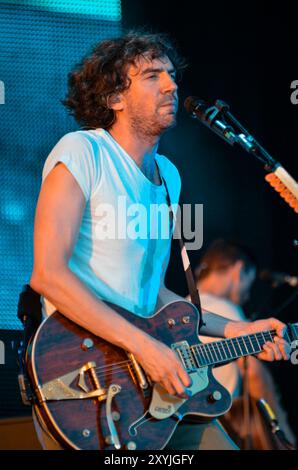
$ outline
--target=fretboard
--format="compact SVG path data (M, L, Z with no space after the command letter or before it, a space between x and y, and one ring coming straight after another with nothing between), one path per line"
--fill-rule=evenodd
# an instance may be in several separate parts
M183 357L185 364L190 364L189 360L194 366L199 367L224 364L225 363L242 357L260 353L263 349L264 344L268 341L272 342L276 334L276 330L270 330L242 336L206 343L202 343L192 346L185 351L180 355ZM294 340L298 340L298 324L292 324L287 327L285 338L289 343Z

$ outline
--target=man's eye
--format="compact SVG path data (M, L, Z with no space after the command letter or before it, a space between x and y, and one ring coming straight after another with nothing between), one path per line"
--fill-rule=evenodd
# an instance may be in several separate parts
M152 74L147 77L149 78L156 78L159 76L156 74Z

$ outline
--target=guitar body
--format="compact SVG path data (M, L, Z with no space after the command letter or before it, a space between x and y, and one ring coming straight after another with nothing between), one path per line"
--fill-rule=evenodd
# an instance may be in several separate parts
M180 420L187 415L194 415L201 421L210 420L225 413L231 407L231 397L228 391L214 379L211 367L199 368L190 372L193 382L191 389L193 395L186 400L170 396L160 387L151 384L146 377L148 388L142 388L136 368L125 351L88 332L56 311L42 323L28 349L27 358L27 367L32 389L39 399L38 409L50 432L63 448L103 450L115 450L115 442L111 437L111 426L108 419L112 412L113 421L119 440L121 449L160 449L165 447ZM141 318L113 304L108 304L131 323L170 347L185 340L190 346L198 343L198 311L191 303L184 301L176 301L168 304L150 318ZM108 397L103 395L89 398L74 398L75 394L85 394L95 389L95 382L102 390L109 391ZM92 373L87 367L93 365ZM117 389L117 394L111 393Z

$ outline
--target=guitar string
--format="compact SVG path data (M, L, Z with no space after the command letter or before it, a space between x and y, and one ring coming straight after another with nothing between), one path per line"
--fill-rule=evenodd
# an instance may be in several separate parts
M125 373L125 377L127 375L126 372L128 371L122 370L115 370L117 371L110 372L108 372L104 374L97 374L97 376L99 379L104 378L106 378L110 376L115 375L117 375L118 378L120 375ZM115 374L113 373L115 372Z
M196 345L190 346L189 349L193 351L193 348L201 349L206 349L208 346L213 345L220 346L228 345L228 341L233 342L230 340L243 339L245 342L251 335L244 335L239 337L228 338L211 343L199 343ZM107 366L103 366L95 367L95 370L104 372L105 371L112 371L113 367L115 371L115 366L118 366L132 364L132 360L123 360L125 361L120 361L109 365ZM271 330L263 332L258 332L252 335L259 336L261 335L275 333L275 330ZM258 339L256 338L251 338L254 342L258 343ZM239 348L242 354L243 353L241 349L239 346ZM203 351L199 351L200 353Z
M112 363L110 367L107 367L103 370L99 371L97 375L102 375L106 372L113 371L119 369L121 370L123 367L127 367L128 368L130 364L128 363L126 364L125 364L118 366L114 366ZM96 371L99 369L95 368Z
M98 373L97 374L98 378L102 378L110 376L114 374L118 374L125 373L129 370L128 366L132 364L132 361L126 360L128 361L120 361L122 362L112 364L108 366L96 367L95 370L100 372ZM192 349L193 347L189 348Z
M108 367L114 365L119 365L124 364L131 363L133 362L129 359L121 361L114 363L110 364L107 366L100 366L95 368L95 370L104 369L106 367Z
M239 354L235 348L234 341L237 341L238 347L240 351L241 355L250 355L254 353L248 349L249 343L253 347L258 346L258 350L261 343L265 344L269 338L266 339L265 335L270 336L270 339L272 341L272 335L277 333L275 330L268 330L270 331L258 332L253 334L245 335L238 337L228 338L210 343L200 343L196 345L190 347L196 358L197 351L200 355L199 359L204 359L202 360L206 363L201 366L207 365L211 365L213 363L223 362L229 360L239 357ZM232 346L237 356L233 357L231 354L230 346ZM243 344L247 351L243 353ZM242 340L243 342L242 346L240 345L239 340ZM223 352L227 357L221 357ZM255 352L254 354L257 354L262 351L262 348L259 352ZM228 356L227 351L229 351L230 357ZM218 361L217 352L220 358ZM210 361L209 355L213 361ZM216 352L215 346L218 350ZM205 362L207 357L207 363Z
M126 375L129 370L129 365L131 365L133 361L129 360L125 360L127 361L123 361L106 366L96 367L95 369L96 371L100 371L97 375L98 378L106 378L113 375L117 375L118 377L122 374ZM204 344L199 344L197 345L191 346L190 349L196 348L199 346L204 346ZM249 334L244 337L240 337L242 338L249 339L251 338L248 338ZM206 365L202 365L202 368L203 367L210 364L204 364ZM268 331L264 333L271 333ZM254 340L257 342L256 339L252 338ZM231 339L236 339L234 338L228 338ZM262 332L259 333L262 334Z
M106 366L96 367L95 370L100 372L97 374L98 378L105 378L110 376L114 374L120 375L118 374L125 373L129 370L127 366L132 364L132 361L128 360L127 361L123 361L116 363L110 364L112 365ZM191 346L190 349L193 350L191 349L198 346L192 346ZM200 345L199 346L204 346L204 344ZM233 339L235 338L230 338ZM205 366L207 365L206 363Z

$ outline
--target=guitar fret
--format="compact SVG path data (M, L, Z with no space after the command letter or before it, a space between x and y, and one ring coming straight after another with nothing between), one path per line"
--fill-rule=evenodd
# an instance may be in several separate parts
M218 360L218 357L213 343L210 343L210 347L212 347L215 355L216 361L214 362L220 362L220 360Z
M237 352L235 348L234 344L232 340L229 340L229 341L232 346L233 347L235 356L232 355L232 357L236 358L237 356Z
M266 339L266 338L263 332L259 332L261 333L257 333L259 339L260 345L260 350L263 350L263 345L270 339Z
M236 359L244 356L256 354L262 351L264 344L268 341L272 342L275 335L275 330L260 332L253 334L221 340L203 344L201 343L191 347L196 362L200 367L228 362L233 359ZM295 333L298 326L295 325Z
M260 350L260 345L256 335L253 335L252 340L253 347L254 349L254 353L258 353Z
M252 350L252 354L256 354L255 353L259 352L259 346L255 335L249 335L249 339Z
M227 357L228 360L233 359L233 354L230 349L230 343L227 339L225 342L225 349Z
M207 349L204 344L199 344L199 348L198 348L201 355L206 363L205 365L209 365L211 363L209 357L208 358L208 353Z
M219 354L220 358L220 362L223 361L223 357L220 349L219 343L213 343L214 350L216 348Z
M228 354L229 352L227 341L223 341L221 345L222 345L223 352L225 355L225 360L229 360L232 358L228 356L230 355Z
M272 339L270 332L265 332L267 333L264 333L266 340L266 341L270 341L271 343Z
M212 355L212 351L210 349L209 344L206 344L203 346L206 352L206 353L208 360L209 364L212 364L214 361L214 359ZM210 359L211 357L211 361Z
M204 349L197 347L196 348L197 355L201 360L202 358L202 366L205 365L207 365L208 361L208 357L206 360L206 357L204 355Z
M208 352L205 347L204 345L200 345L200 350L202 354L206 365L208 364L208 365L210 364L210 360L208 356Z
M226 350L225 345L226 347L226 342L224 341L222 342L217 346L221 347L223 355L224 362L225 361L229 360L228 359L227 351Z
M195 358L199 366L200 367L204 365L205 360L204 356L201 355L198 345L194 345L196 346L192 346L193 351L194 349ZM202 360L202 365L201 363Z
M255 352L255 349L251 339L249 335L248 338L251 345L252 351L253 352Z
M269 330L269 335L272 342L273 340L273 338L271 332Z
M219 352L220 350L220 354L222 357L223 361L226 361L227 360L227 356L225 351L224 344L223 342L218 342L217 345Z
M266 341L264 337L261 333L257 333L256 335L258 338L259 344L260 342L260 346L262 349L262 347Z
M261 350L262 348L258 339L258 336L256 335L253 336L255 337L258 347L258 349Z
M239 356L243 355L243 350L242 352L241 346L239 342L239 338L236 337L235 339L236 341L236 345L238 346L240 353L239 355L241 355Z
M200 346L200 352L205 362L205 364L208 364L209 363L209 359L206 350L205 352L205 348Z
M197 347L195 346L193 346L190 348L195 360L195 364L199 367L201 367L202 366L199 354L197 352Z
M243 341L245 345L246 349L248 353L249 354L250 354L254 353L254 349L249 336L245 336L244 338L243 336Z
M262 347L262 343L258 337L258 334L256 334L254 335L255 347L255 353L257 353L261 352L263 348Z
M242 336L241 338L240 336L239 341L241 340L242 345L244 346L247 354L244 353L244 355L245 355L249 354L249 350L248 349L244 338Z
M261 332L261 335L263 338L264 343L262 344L265 344L267 340L266 339L263 332Z
M223 361L225 361L227 356L226 357L226 353L224 347L224 341L222 342L217 343L217 346L221 354Z
M208 351L210 354L212 361L211 363L216 363L217 361L213 355L211 347L212 345L210 344L205 345L207 346Z
M266 330L263 334L264 337L266 341L270 341L270 337L267 332Z

